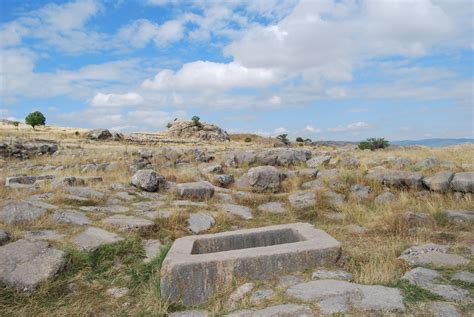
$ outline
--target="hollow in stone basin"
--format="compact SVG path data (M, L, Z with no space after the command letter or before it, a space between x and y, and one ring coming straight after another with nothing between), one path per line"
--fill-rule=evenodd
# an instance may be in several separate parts
M233 280L266 280L280 275L335 263L340 255L341 248L339 242L323 231L315 229L312 225L304 223L296 223L233 231L215 234L183 237L175 241L164 262L161 272L161 294L162 298L190 306L204 303L219 291L231 285Z

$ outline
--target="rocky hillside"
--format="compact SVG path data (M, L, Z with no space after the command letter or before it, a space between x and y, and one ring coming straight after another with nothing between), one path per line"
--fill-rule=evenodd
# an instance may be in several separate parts
M228 136L227 132L215 125L203 122L194 122L190 120L177 120L172 122L166 134L172 137L186 139L196 139L205 141L220 142L230 141L229 134Z

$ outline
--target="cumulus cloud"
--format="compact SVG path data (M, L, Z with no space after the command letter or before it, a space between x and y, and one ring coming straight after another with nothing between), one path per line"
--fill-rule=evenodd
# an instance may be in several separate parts
M244 88L265 87L275 82L276 76L273 71L261 68L248 68L233 62L227 64L204 61L197 61L190 63L184 64L181 69L175 72L168 69L160 71L153 79L148 79L143 82L142 87L145 88L159 90L181 90L185 91L206 90L224 90L232 88Z
M323 131L319 128L316 128L310 125L308 125L304 128L304 132L315 133L320 133Z
M115 38L117 47L122 48L142 48L149 44L152 40L156 46L162 46L182 39L184 35L184 29L181 21L175 20L171 20L159 25L152 22L146 19L138 19L120 29Z
M368 123L364 122L354 122L356 123L352 123L345 125L340 125L334 128L328 128L328 131L333 132L359 132L365 130L371 129L371 127Z
M141 95L136 93L130 92L123 94L109 94L97 93L91 101L90 104L96 107L115 107L130 106L134 106L139 105L143 103L144 99Z
M274 134L281 134L288 133L288 130L286 128L282 127L279 127L274 129Z

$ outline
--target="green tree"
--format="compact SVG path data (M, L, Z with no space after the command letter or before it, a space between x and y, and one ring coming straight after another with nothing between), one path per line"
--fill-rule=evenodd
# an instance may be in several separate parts
M288 140L288 134L280 134L282 135L278 135L277 138L278 139L283 142L283 143L287 145L288 144L291 142Z
M46 119L44 115L40 112L38 110L27 115L25 119L25 123L31 125L35 130L35 126L45 125Z
M388 141L383 138L369 138L365 141L363 141L359 143L359 149L365 150L366 149L374 150L378 149L382 149L388 147L389 145L389 141Z
M304 142L304 139L301 137L297 137L296 140L296 142Z
M244 142L248 143L252 142L252 139L250 137L246 137L244 141Z
M194 125L200 128L202 128L202 125L200 121L200 117L196 116L194 116L190 119L193 121Z

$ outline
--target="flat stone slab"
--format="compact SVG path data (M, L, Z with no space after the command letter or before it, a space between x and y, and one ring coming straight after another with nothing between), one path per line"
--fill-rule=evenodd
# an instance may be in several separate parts
M225 212L242 218L248 220L253 219L252 211L251 208L244 206L232 204L221 204L218 208Z
M258 310L243 310L230 314L224 316L228 317L313 317L314 315L309 307L305 305L289 304L284 304L280 305L277 305Z
M90 224L90 221L88 217L83 213L75 210L69 209L65 209L61 210L56 210L52 216L52 219L59 223L67 224L80 225L86 225Z
M430 312L435 317L461 317L460 313L458 311L454 305L448 303L442 302L432 302L427 305Z
M47 241L37 241L19 240L1 247L0 248L0 283L17 289L23 291L31 291L35 289L37 285L51 277L61 269L64 263L64 252L50 247Z
M399 258L400 259L405 261L411 265L414 266L432 265L442 267L462 265L466 265L469 264L469 260L459 255L447 253L448 248L445 246L433 244L425 244L427 245L416 246L406 249Z
M160 255L161 250L163 247L162 243L158 240L155 240L152 239L148 240L144 240L143 243L144 248L146 257L144 260L145 263L152 261L153 259L159 255Z
M441 278L441 275L437 272L433 270L420 267L418 267L404 274L403 279L419 287L429 291L444 298L448 300L459 302L463 302L467 299L469 295L469 291L456 286L440 284L436 283L436 280Z
M298 284L291 287L286 291L287 295L302 301L312 303L317 301L321 313L326 314L342 313L349 312L353 310L360 311L395 312L403 312L405 308L400 290L396 288L392 288L376 285L362 285L339 280L330 279L326 280L319 280Z
M474 284L474 274L470 272L464 271L462 272L458 272L454 274L451 278L451 280L468 284Z
M40 217L46 213L48 209L38 206L31 202L20 200L6 200L2 205L0 212L0 222L10 225L16 225L25 223L36 219Z
M259 205L257 208L258 211L265 213L281 214L285 213L285 208L283 203L281 202L269 202Z
M261 280L271 279L280 275L304 270L321 266L334 264L340 256L341 248L340 243L323 231L315 229L312 225L304 223L297 223L234 231L197 236L188 236L175 240L163 264L161 271L161 297L187 306L201 304L205 302L217 292L230 286L234 279Z
M28 231L23 234L23 238L30 240L36 240L55 241L60 241L64 239L66 235L56 232L58 231L52 230L31 230L33 231Z
M186 311L176 312L170 314L169 317L209 317L210 315L207 311L201 310L190 310Z
M308 209L314 207L316 203L316 194L313 192L297 192L288 196L288 199L291 206L295 209L299 210Z
M474 224L474 211L460 210L446 210L446 216L449 222L455 224L463 225L464 224Z
M74 244L82 250L87 251L92 251L103 245L116 243L123 240L123 238L114 233L98 228L93 227L89 227L84 231L76 236L73 240Z
M181 198L197 200L202 200L200 201L211 199L214 194L215 190L213 185L211 183L204 181L187 183L176 184L176 194Z
M246 283L240 286L230 294L228 300L226 304L226 308L229 310L234 310L242 299L254 289L255 285L254 283Z
M154 222L150 220L142 218L132 216L120 215L113 215L102 220L103 223L110 225L122 231L131 231L144 230L154 226Z
M344 271L334 271L322 270L318 270L313 272L312 277L313 280L324 279L332 279L345 280L350 281L353 277L351 273Z
M294 275L285 275L280 277L279 277L277 286L281 288L285 288L304 282L304 281L303 277Z

